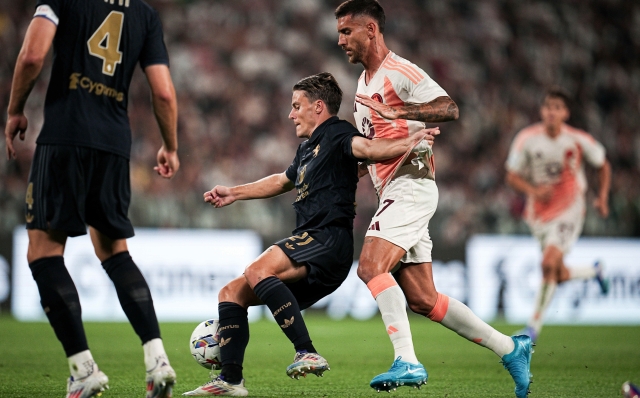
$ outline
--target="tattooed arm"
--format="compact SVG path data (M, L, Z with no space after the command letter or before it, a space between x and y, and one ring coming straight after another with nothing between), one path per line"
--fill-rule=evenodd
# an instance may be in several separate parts
M401 119L415 120L430 123L434 123L445 122L458 119L459 113L458 107L450 97L443 96L439 97L428 103L398 107L392 107L374 100L367 96L360 94L356 94L356 102L368 107L376 111L383 117L390 120Z

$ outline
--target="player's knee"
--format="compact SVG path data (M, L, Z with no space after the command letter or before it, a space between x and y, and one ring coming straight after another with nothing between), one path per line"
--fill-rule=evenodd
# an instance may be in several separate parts
M413 312L424 316L428 316L432 312L435 307L437 300L437 291L432 294L426 293L419 296L410 296L406 297L409 308Z
M218 298L218 302L235 302L234 298L235 298L234 289L231 288L229 284L227 284L219 291Z
M370 267L365 266L361 262L358 266L357 270L357 274L360 279L366 284L378 274Z

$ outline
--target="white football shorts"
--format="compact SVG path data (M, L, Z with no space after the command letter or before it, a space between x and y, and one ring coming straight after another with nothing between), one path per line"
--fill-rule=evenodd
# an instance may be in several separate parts
M579 199L565 211L551 221L542 222L533 220L527 222L531 230L534 237L539 241L543 252L547 246L552 245L557 247L565 254L567 254L580 235L582 231L585 219L585 211L586 211L584 198Z
M371 222L366 235L381 238L404 249L406 253L400 261L404 263L423 263L432 261L431 253L433 245L429 235L428 227L429 221L436 211L438 200L438 189L434 180L423 178L419 179L399 178L390 183L380 199L379 206Z

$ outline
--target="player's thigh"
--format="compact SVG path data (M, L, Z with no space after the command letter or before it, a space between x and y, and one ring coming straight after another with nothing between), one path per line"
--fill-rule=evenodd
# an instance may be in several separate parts
M550 246L554 246L560 250L564 254L568 253L581 234L584 223L585 202L581 198L551 221L531 223L531 227L533 234L539 241L543 250Z
M428 225L437 207L438 197L437 186L433 180L425 179L399 179L392 182L386 190L381 198L379 207L371 222L365 238L365 243L360 259L359 275L367 279L373 270L375 275L381 272L387 272L395 267L399 261L410 263L431 262L431 255L432 243L429 236ZM383 245L380 240L387 241Z
M306 276L296 281L288 281L287 285L295 297L301 309L307 308L336 290L346 279L353 263L353 234L351 228L339 226L329 226L318 230L312 230L283 240L276 243L292 260L302 263L303 261L308 272Z
M85 201L87 190L85 176L87 167L86 160L82 155L81 149L73 146L57 145L37 145L31 167L25 200L25 216L27 224L27 229L47 231L51 230L64 232L68 236L77 236L86 234L85 209Z
M218 299L220 303L225 302L233 302L245 308L261 304L261 302L247 282L246 278L244 276L240 276L227 283L220 291L218 295Z
M306 276L307 270L304 265L296 262L286 255L281 248L276 245L272 245L266 250L245 269L244 275L249 286L253 288L261 281L269 277L276 277L284 282L295 281Z
M86 218L87 224L94 228L102 234L113 240L126 239L134 236L133 227L128 217L128 213L131 196L129 160L119 155L103 151L87 148L92 160L91 177L86 199Z
M403 263L397 271L393 275L401 288L412 311L424 315L428 315L434 307L437 300L437 291L434 283L432 267L432 262L426 263L415 263L409 264Z

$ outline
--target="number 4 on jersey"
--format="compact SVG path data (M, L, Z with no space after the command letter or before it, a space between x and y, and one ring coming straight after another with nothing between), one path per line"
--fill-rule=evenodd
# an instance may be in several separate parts
M116 11L112 11L88 40L87 43L90 54L103 60L102 73L110 76L114 75L117 64L121 63L122 59L122 54L119 50L124 17L124 13Z

